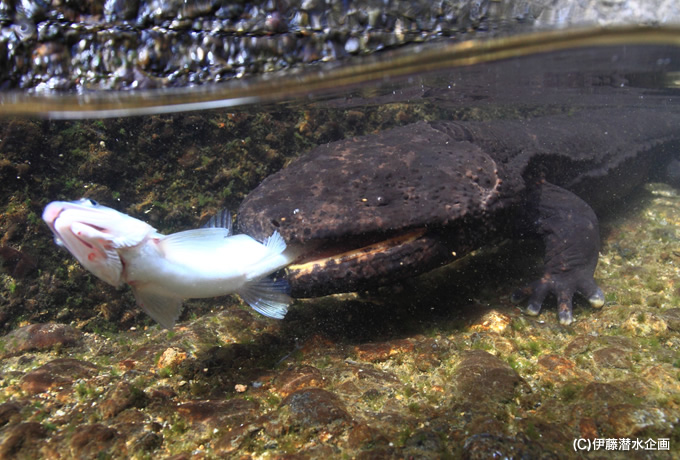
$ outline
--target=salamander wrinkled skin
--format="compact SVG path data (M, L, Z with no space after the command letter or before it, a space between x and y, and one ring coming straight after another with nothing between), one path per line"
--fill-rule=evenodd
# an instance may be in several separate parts
M680 145L680 114L642 109L601 109L525 120L495 120L484 122L433 121L420 122L378 133L319 146L262 182L243 202L238 213L238 230L259 239L277 230L290 246L299 248L303 254L286 272L294 297L309 297L371 288L412 277L460 257L477 248L512 236L539 236L545 244L543 277L518 292L515 297L528 297L527 313L537 315L548 293L557 296L560 323L572 323L572 296L579 292L598 308L605 300L593 277L599 250L599 227L595 211L626 195L646 180L652 163L670 159Z

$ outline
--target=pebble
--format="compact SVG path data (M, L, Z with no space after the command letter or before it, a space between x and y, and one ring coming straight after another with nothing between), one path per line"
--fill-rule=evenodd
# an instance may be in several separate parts
M607 408L608 420L611 427L612 431L608 436L623 438L634 438L643 433L647 429L654 429L654 432L670 434L674 423L667 420L665 414L661 409L657 408L637 407L630 404L619 404Z
M47 431L44 426L37 422L23 422L12 426L4 432L2 438L0 438L0 458L5 459L18 458L22 457L27 458L37 458L36 448L39 446L39 442L47 436Z
M228 400L202 400L185 402L178 405L176 409L177 413L185 419L192 425L193 429L199 429L207 433L211 433L213 429L234 428L253 419L260 405L255 401L235 398Z
M20 414L22 406L16 402L11 401L0 404L0 427L1 427L11 422L15 422L20 420Z
M461 361L456 367L452 377L462 398L473 401L485 400L501 402L513 400L518 394L518 390L522 389L526 390L528 386L515 370L502 360L482 350L463 351Z
M44 8L45 3L26 1L19 4L42 5L29 18L10 7L0 19L0 44L5 51L0 78L11 89L64 90L77 91L195 85L301 65L308 62L337 60L356 54L368 54L389 47L438 38L477 26L480 33L492 34L496 27L478 27L481 23L512 20L517 27L524 27L527 11L511 6L512 13L497 8L480 15L463 4L448 2L446 15L425 0L406 2L389 0L367 20L365 9L346 1L329 6L324 2L297 0L273 3L267 0L224 5L218 8L211 2L199 2L143 0L135 1L109 0L105 2L85 2L74 9L68 1Z
M93 376L97 370L97 366L89 362L68 358L60 358L49 362L25 374L21 380L21 389L30 394L42 393L58 386L66 386L71 384L74 380Z
M163 352L158 360L157 364L157 368L170 368L174 369L178 367L187 357L187 353L183 349L176 347L169 347Z
M358 358L365 361L374 362L383 362L398 354L407 353L411 352L414 348L413 343L405 339L400 339L387 342L369 343L360 345L355 348Z
M117 456L125 456L125 450L114 449L114 446L124 446L124 439L116 429L100 424L84 424L76 427L70 441L71 456L74 458L100 458L108 456L115 451Z
M320 371L312 366L302 366L297 368L291 368L284 371L277 377L274 383L275 391L282 396L287 396L294 392L305 388L314 387L323 387L326 383Z
M593 360L601 367L609 368L630 369L632 363L630 357L630 353L615 347L604 347L593 352Z
M297 427L313 428L323 426L327 427L334 422L349 422L351 418L344 405L337 396L332 393L322 389L316 388L308 388L292 393L284 399L281 405L289 410L290 415L288 421L290 426Z
M147 398L141 389L127 381L119 382L105 397L105 400L101 403L99 409L101 414L104 419L112 418L124 410L131 407L144 407L147 401Z
M379 430L365 423L355 423L349 431L348 442L349 447L355 449L368 446L375 447L389 447L389 439Z
M465 441L463 447L463 458L467 460L486 460L490 458L525 458L529 459L536 458L559 458L543 450L539 443L529 440L526 436L520 435L515 438L511 437L497 436L481 433L468 437Z
M662 314L663 319L665 320L667 324L669 329L676 332L680 332L680 308L670 308L672 309L665 310Z
M4 344L5 352L5 356L10 356L15 355L29 351L42 351L57 347L73 346L78 344L82 339L84 333L66 324L54 323L44 323L42 324L33 324L16 329L8 333L1 339Z
M636 336L642 336L642 337L655 335L659 335L668 329L667 323L660 317L654 314L646 314L642 315L634 313L622 324L622 328L627 331Z
M562 356L555 354L547 354L539 357L537 362L539 369L537 373L538 377L544 382L564 382L572 380L587 380L591 377L586 373L576 367L575 363L571 360Z

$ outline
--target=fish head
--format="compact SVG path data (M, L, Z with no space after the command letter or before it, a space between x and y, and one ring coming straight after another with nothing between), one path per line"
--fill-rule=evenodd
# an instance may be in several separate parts
M156 233L155 229L144 222L105 206L100 205L94 200L84 198L77 201L69 202L57 201L49 203L44 209L42 217L53 233L57 244L64 247L88 270L102 280L114 286L118 286L122 283L123 267L119 251L139 245Z

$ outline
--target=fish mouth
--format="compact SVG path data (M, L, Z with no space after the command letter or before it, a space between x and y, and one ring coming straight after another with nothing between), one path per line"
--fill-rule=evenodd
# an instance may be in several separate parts
M58 228L59 224L59 220L67 209L66 207L62 207L57 211L52 210L46 208L43 214L43 219L51 230L60 244L64 245L64 238ZM93 245L83 239L77 234L71 231L70 230L71 235L82 244L89 249L93 249ZM105 228L90 223L77 221L79 224L87 226L100 232L105 232Z
M58 231L56 229L56 223L59 218L61 214L65 209L64 205L56 207L54 203L50 203L44 210L42 216L43 221L46 223L56 237L60 236Z

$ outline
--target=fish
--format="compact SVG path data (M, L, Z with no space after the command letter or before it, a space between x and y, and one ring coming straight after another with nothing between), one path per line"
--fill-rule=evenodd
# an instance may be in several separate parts
M55 242L69 251L82 266L101 280L115 287L130 285L138 306L164 328L172 329L180 316L184 299L216 297L236 293L257 312L268 317L283 319L292 300L287 281L268 276L288 265L297 257L296 251L288 248L280 234L276 231L262 242L244 234L232 234L230 214L225 211L212 218L205 227L163 235L147 223L86 198L75 201L53 201L45 207L42 217L54 235Z

